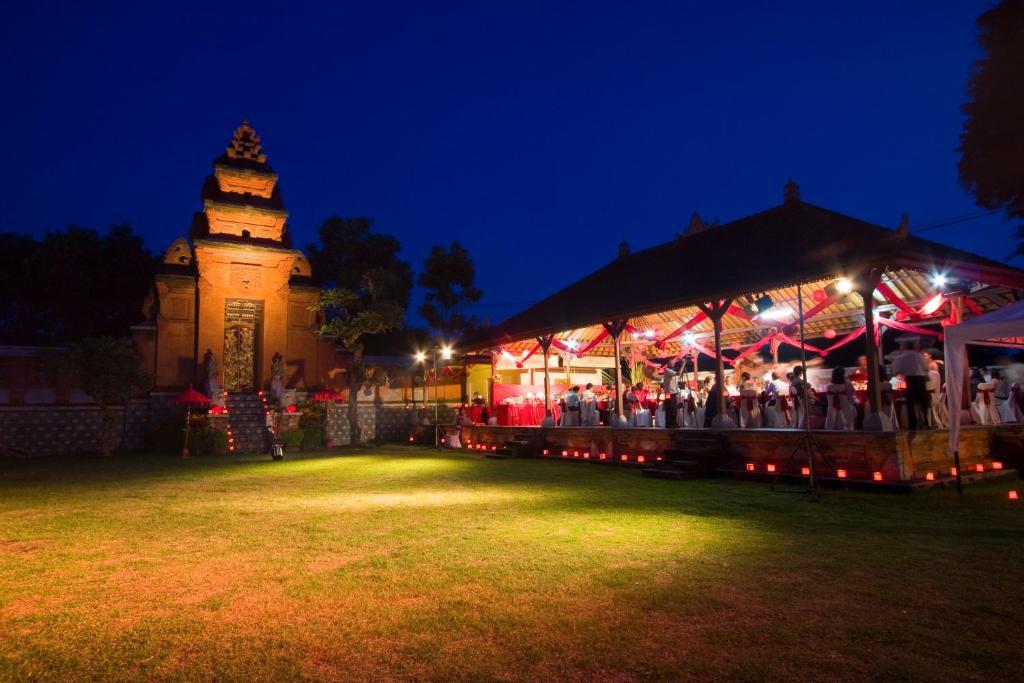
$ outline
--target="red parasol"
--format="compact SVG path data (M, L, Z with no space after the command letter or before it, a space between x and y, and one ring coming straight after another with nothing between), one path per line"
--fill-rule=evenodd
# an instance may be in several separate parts
M186 389L175 397L172 402L176 404L186 404L187 406L185 433L185 443L182 452L182 459L189 459L188 438L190 426L191 408L192 404L202 405L206 405L210 403L210 399L202 393L197 391L191 385Z
M210 403L210 399L190 386L189 388L183 391L175 397L172 401L174 404L206 405Z
M337 401L344 400L345 397L343 393L332 390L322 390L314 393L310 400L316 402Z

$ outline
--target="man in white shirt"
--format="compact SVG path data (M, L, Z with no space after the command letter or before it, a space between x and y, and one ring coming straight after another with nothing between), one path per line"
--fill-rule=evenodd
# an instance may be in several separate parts
M904 339L900 341L901 349L893 361L893 370L894 374L903 376L906 383L906 393L908 425L911 430L918 430L919 424L923 428L928 428L930 408L928 397L927 384L929 369L927 360L921 351L918 339Z

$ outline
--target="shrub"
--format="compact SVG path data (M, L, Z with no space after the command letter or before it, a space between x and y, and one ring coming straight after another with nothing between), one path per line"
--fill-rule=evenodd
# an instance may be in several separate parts
M282 436L288 450L293 451L299 450L303 443L304 439L304 431L301 429L292 429L285 432Z
M317 421L310 420L300 422L303 435L302 444L302 448L308 450L312 450L320 448L324 446L323 433L323 425L322 421Z

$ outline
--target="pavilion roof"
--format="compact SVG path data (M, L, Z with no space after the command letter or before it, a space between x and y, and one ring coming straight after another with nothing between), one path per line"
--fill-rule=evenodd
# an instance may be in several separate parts
M927 276L936 271L994 286L977 302L982 309L992 310L1007 302L1007 288L1024 288L1024 272L999 262L889 228L869 223L790 197L780 206L719 226L689 232L670 242L623 256L499 324L460 344L465 350L479 350L499 345L532 345L536 336L554 333L584 343L598 335L603 321L626 319L642 330L662 325L659 334L697 314L698 303L765 292L778 304L790 304L796 310L796 284L804 283L805 308L812 306L810 294L843 276L852 276L870 267L885 267L885 280L906 302L920 304L932 292ZM820 336L827 327L842 333L863 325L860 297L853 294L834 303L809 322L808 337ZM725 343L752 341L761 326L739 316L724 316ZM712 329L709 320L692 329L697 333Z

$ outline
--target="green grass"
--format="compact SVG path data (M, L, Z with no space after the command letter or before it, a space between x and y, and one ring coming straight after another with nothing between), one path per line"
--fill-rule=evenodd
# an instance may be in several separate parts
M468 679L1007 680L1024 678L1024 503L1006 500L1016 482L969 488L962 498L941 489L907 496L828 492L819 505L797 495L771 494L766 485L722 480L671 482L643 479L636 470L532 460L492 460L400 448L273 462L123 457L108 461L3 465L0 471L0 679Z

